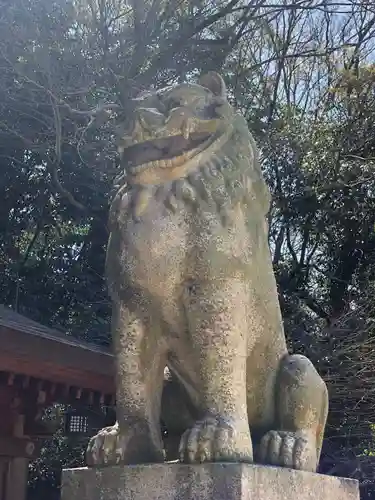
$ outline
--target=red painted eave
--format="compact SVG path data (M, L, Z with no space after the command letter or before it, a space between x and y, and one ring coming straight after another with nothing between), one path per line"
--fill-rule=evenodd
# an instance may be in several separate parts
M113 394L114 390L113 363L113 357L110 352L102 348L85 342L81 342L69 336L38 324L0 305L0 370L43 379L53 383L61 383L68 385L109 394Z

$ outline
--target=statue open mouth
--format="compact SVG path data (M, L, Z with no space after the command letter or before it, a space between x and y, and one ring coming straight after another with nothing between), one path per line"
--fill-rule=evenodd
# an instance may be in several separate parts
M152 168L172 168L180 166L202 149L211 138L211 133L192 133L187 139L182 135L178 135L162 138L158 138L135 144L126 148L123 153L123 157L126 164L126 169L130 174L139 172L145 169Z

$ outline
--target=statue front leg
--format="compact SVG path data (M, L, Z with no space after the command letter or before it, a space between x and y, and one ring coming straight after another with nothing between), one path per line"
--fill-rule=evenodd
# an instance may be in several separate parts
M199 412L201 416L195 424L182 435L180 446L180 461L189 463L212 462L216 461L227 462L253 462L253 452L247 414L246 379L247 347L248 340L247 307L246 301L247 293L246 285L235 279L224 281L190 284L185 295L185 307L191 344L198 369L198 384L197 390L199 401Z
M301 470L315 472L319 461L328 410L328 392L325 384L310 361L306 357L299 355L288 355L282 360L275 390L276 404L276 416L275 429L268 432L262 439L259 449L259 461L265 464L281 466Z
M88 466L111 465L120 463L133 464L155 462L161 462L165 459L161 435L160 422L160 407L165 361L165 357L162 351L157 325L153 325L146 309L141 308L142 299L139 297L139 303L131 310L123 304L114 304L114 308L112 320L112 335L115 354L116 390L117 397L116 406L117 423L113 426L103 429L90 440L86 455Z

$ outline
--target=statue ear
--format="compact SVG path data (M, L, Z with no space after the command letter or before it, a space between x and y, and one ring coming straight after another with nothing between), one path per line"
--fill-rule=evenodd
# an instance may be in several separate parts
M222 77L217 73L212 71L205 74L200 77L198 83L202 86L210 90L214 95L219 97L226 98L226 86L224 81Z

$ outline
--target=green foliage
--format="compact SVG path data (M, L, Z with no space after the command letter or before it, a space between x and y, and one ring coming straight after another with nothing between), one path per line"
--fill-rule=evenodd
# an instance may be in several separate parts
M323 2L312 0L301 2L225 1L138 0L134 2L87 0L2 0L0 18L0 301L39 321L62 329L69 334L102 344L109 344L110 305L103 276L107 232L107 216L111 184L118 168L115 143L115 126L128 119L132 108L130 99L142 89L170 84L209 69L223 71L232 103L243 112L261 147L263 170L272 192L269 238L288 340L294 350L307 353L323 373L330 388L332 409L325 443L327 455L348 457L350 448L358 458L373 453L373 389L375 383L373 343L375 260L375 107L374 83L375 14L365 2ZM49 472L62 464L76 464L82 451L58 433L32 468L32 489L37 476L50 484L59 480Z

